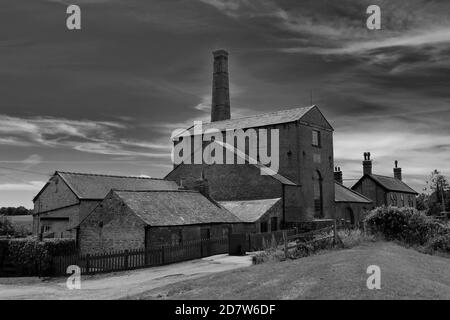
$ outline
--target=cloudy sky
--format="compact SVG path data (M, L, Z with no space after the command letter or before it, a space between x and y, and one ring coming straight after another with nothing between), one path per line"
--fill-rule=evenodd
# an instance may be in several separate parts
M403 169L406 182L420 191L429 172L436 168L450 176L450 1L424 0L353 0L278 0L71 0L70 4L78 4L82 11L82 31L68 31L66 25L68 0L1 0L0 5L0 206L21 205L32 206L31 199L55 170L163 177L170 169L170 133L175 129L209 117L212 63L211 50L225 47L230 53L232 117L310 105L311 90L314 104L318 105L335 128L335 156L347 179L359 178L361 172L362 152L372 151L375 173L391 175L394 160L398 159ZM381 6L382 30L369 31L366 27L366 9L371 3Z

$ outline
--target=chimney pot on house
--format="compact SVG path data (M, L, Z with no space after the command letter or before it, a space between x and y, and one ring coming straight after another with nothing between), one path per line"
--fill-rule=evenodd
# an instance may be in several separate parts
M214 60L213 82L212 91L211 119L211 122L231 119L230 108L229 86L228 63L228 52L224 50L218 50L213 52Z
M401 181L402 179L402 169L398 167L398 162L399 161L395 160L395 166L393 170L394 172L394 178L395 178Z
M335 167L334 178L335 181L341 184L343 184L343 174L340 168L341 167Z
M370 159L371 155L370 152L366 152L364 153L363 170L363 174L366 175L371 175L372 173L372 160Z

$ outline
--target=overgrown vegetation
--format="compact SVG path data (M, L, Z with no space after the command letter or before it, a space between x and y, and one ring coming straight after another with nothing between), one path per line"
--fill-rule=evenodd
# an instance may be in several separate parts
M50 269L53 256L74 254L76 251L76 245L74 239L46 239L43 241L38 241L29 238L27 239L16 239L0 240L0 246L4 249L2 250L6 263L7 263L15 267L18 274L25 276L38 275L36 273L47 274Z
M370 232L375 235L380 234L384 236L387 240L397 240L409 245L422 247L425 252L432 253L436 251L450 253L450 228L445 224L432 218L417 210L412 208L380 207L373 210L366 216L365 221L367 227Z
M371 234L366 234L362 231L359 229L349 229L345 230L342 230L338 231L338 236L341 241L344 248L351 248L359 245L365 242L373 242L377 240L375 236Z
M309 238L307 242L301 242L297 241L295 249L289 250L287 259L296 259L308 256L320 251L333 248L333 240L329 238L323 238L323 235L319 234L315 241L311 241L313 237ZM278 243L273 237L271 243L266 243L264 251L259 252L253 256L253 264L259 264L274 261L282 261L286 260L286 254L282 245L284 243Z
M27 228L27 226L16 223L11 222L6 216L0 216L0 236L5 236L15 238L23 238L31 234L31 228Z

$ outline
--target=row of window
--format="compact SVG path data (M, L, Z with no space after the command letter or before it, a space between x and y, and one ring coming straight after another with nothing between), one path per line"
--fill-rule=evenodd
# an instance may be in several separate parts
M391 194L390 197L390 204L393 206L399 207L403 207L407 206L410 207L414 207L414 200L413 196L410 195L406 196L404 194L400 194L400 196L399 198L397 194Z
M279 230L278 229L278 221L277 217L272 217L270 220L270 226L271 232ZM260 225L260 232L263 233L269 232L269 230L268 221L262 221Z

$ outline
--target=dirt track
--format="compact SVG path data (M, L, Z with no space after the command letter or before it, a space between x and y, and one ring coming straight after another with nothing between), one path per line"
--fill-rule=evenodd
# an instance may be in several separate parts
M136 295L155 288L177 282L189 279L195 279L209 274L251 266L251 257L232 257L225 255L219 255L211 257L159 267L138 270L113 274L83 277L81 284L81 290L68 290L64 279L55 279L47 281L42 281L36 278L0 278L0 299L119 299L124 298L130 295Z

